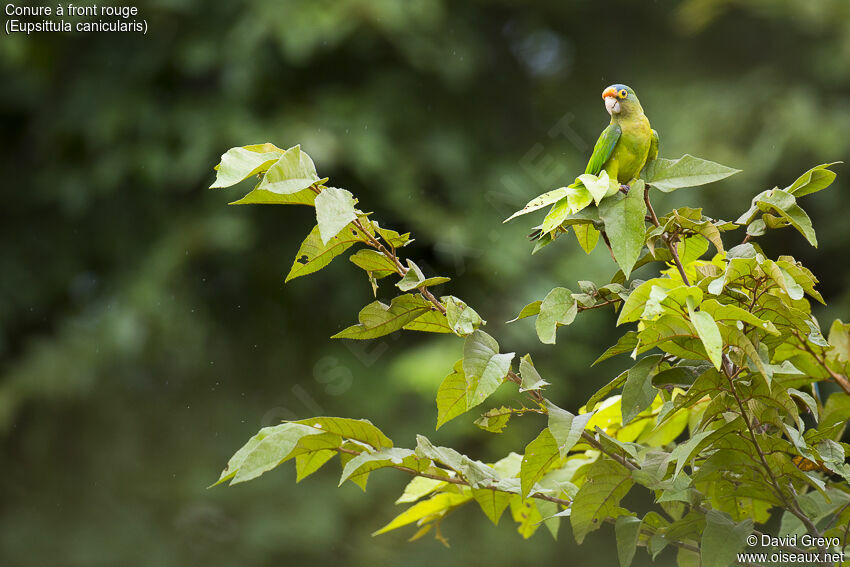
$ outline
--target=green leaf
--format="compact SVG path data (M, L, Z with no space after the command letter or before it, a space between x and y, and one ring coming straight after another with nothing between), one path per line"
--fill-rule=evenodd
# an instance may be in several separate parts
M446 485L445 481L418 476L414 476L406 486L401 496L394 502L397 504L415 502L427 495L432 493L436 490Z
M639 320L645 310L646 304L654 287L670 290L681 284L669 278L653 278L642 283L631 292L622 307L616 324L618 325Z
M468 493L459 493L441 492L429 499L417 503L412 506L397 516L388 524L371 534L374 536L379 535L432 516L436 519L439 519L452 509L470 500L473 497Z
M316 197L315 202L317 222L322 243L326 244L350 223L357 219L355 205L357 201L349 191L332 187L325 187Z
M453 332L448 324L446 316L439 311L435 307L430 306L429 311L403 326L404 330L449 334Z
M521 209L513 214L504 221L505 223L515 218L535 211L541 209L554 203L567 196L567 187L562 187L543 194L531 200Z
M749 519L739 523L734 522L727 514L714 510L709 510L706 515L706 526L701 538L700 553L703 567L727 567L735 562L736 554L745 549L747 536L751 534L753 529L753 521Z
M577 543L581 544L588 533L599 528L608 517L619 516L619 503L634 484L628 469L611 460L600 458L587 469L585 484L581 486L572 503L570 516L573 532Z
M678 445L674 448L670 455L670 460L676 462L676 467L671 480L675 480L688 463L700 444L713 431L703 431L695 434L685 442Z
M388 306L379 301L372 302L361 310L358 315L359 324L353 325L334 335L330 338L342 338L363 340L383 336L400 329L429 310L431 304L419 296L411 294L405 294L392 299L391 304Z
M388 448L373 452L364 451L347 462L343 468L342 474L339 483L340 487L347 480L368 475L372 471L382 468L401 466L420 472L427 470L431 464L430 459L423 459L419 457L410 449L398 448Z
M716 322L730 321L733 325L737 321L751 325L756 328L773 335L779 335L780 333L772 322L761 319L750 312L735 305L723 304L714 299L709 299L700 304L700 310L709 314Z
M221 188L234 185L251 176L265 171L278 160L284 151L271 144L262 144L258 145L232 148L223 154L220 162L216 167L216 178L210 188Z
M633 184L627 196L619 193L603 200L599 207L599 215L605 226L605 230L610 241L614 256L627 279L632 269L639 257L644 244L646 205L643 197L644 185L643 180L639 180Z
M456 472L474 488L490 485L499 480L498 473L492 468L478 461L475 461L451 448L434 446L427 438L421 435L417 435L417 443L416 454L420 457L425 457L448 467Z
M656 373L658 364L661 359L661 355L651 355L645 357L636 363L632 368L628 370L626 380L623 386L621 408L623 425L630 423L635 417L651 406L656 397L658 392L652 384L652 379Z
M616 355L634 351L639 346L638 333L634 331L629 331L622 336L621 336L617 343L609 348L593 362L592 366Z
M371 273L378 279L396 272L396 267L394 263L383 254L375 250L369 249L363 249L358 251L349 258L350 261L365 271Z
M543 233L550 233L564 222L571 212L570 206L567 198L563 198L554 204L551 210L544 218L541 228Z
M759 202L768 206L786 220L799 232L815 247L817 247L817 239L812 224L811 220L802 208L797 205L794 196L782 190L774 189L767 192L760 197Z
M753 363L759 372L763 374L769 383L771 374L761 359L758 352L749 337L735 326L729 325L723 325L720 329L724 343L739 347Z
M408 270L402 279L395 285L402 291L409 291L418 288L438 285L450 281L450 278L444 277L436 277L426 278L420 268L412 260L408 259Z
M546 344L555 344L556 336L556 330L559 325L570 325L574 320L577 313L577 301L572 297L572 293L568 288L556 287L549 292L540 305L540 310L536 322L536 330L540 341Z
M380 227L376 221L373 221L376 231L381 238L393 249L403 247L414 241L410 237L410 233L399 234L397 231Z
M318 470L329 460L338 454L338 451L328 449L321 450L297 455L295 459L296 463L296 474L297 472L296 483L297 483Z
M610 393L624 384L627 377L628 372L622 372L622 373L607 383L589 398L585 406L587 411L593 411L597 404L609 396Z
M526 446L521 465L520 475L521 483L521 494L524 498L528 496L534 486L560 458L558 445L550 430L547 428L542 430L538 436Z
M584 186L591 194L595 203L599 205L609 192L612 184L606 171L603 169L599 177L591 174L581 174L578 178L582 182Z
M463 371L463 361L460 360L455 363L453 371L445 378L437 390L436 400L438 412L436 429L439 429L444 424L467 411L467 381Z
M521 384L519 390L521 392L532 390L538 390L550 385L540 375L535 368L530 355L528 354L520 358L519 371L521 378Z
M643 177L647 184L664 192L671 192L680 188L697 186L721 180L734 174L741 171L686 154L677 160L672 160L661 158L649 163L642 172Z
M455 334L462 337L469 335L475 331L480 326L486 323L478 314L475 310L470 307L463 301L453 296L446 296L441 298L446 307L446 315L449 325Z
M617 550L620 567L630 567L635 554L639 538L641 523L640 519L632 516L624 515L618 517L615 524L615 533L617 545Z
M297 145L285 151L275 163L269 167L258 189L280 194L290 194L297 193L317 183L319 179L313 162L307 154L301 151L301 147Z
M315 417L291 423L309 426L320 432L332 433L347 439L355 440L368 445L377 450L394 447L392 441L378 428L366 419L357 419L334 417Z
M510 499L510 505L512 516L517 525L517 532L525 539L530 538L536 531L540 527L543 517L537 506L537 501L532 499L524 499L517 495Z
M260 183L253 190L240 199L230 202L229 205L268 204L295 205L301 205L314 206L316 192L309 188L303 190L296 193L288 194L280 194L260 189ZM322 183L321 179L317 184Z
M322 431L308 426L290 422L286 422L275 426L267 427L262 429L231 457L216 484L231 480L231 485L251 480L276 467L285 459L296 446L300 439L305 436L322 434Z
M575 415L550 403L547 407L548 413L548 429L555 440L561 457L566 457L568 452L572 449L581 437L583 431L593 415L592 411L583 414Z
M800 197L806 195L819 191L831 185L837 175L827 168L843 162L833 162L819 165L812 168L803 174L789 186L785 190L796 197Z
M509 493L487 489L472 489L472 496L479 505L487 517L492 521L494 525L498 525L500 517L508 506L513 495Z
M501 407L492 409L487 411L479 418L475 420L474 424L483 430L494 433L501 433L513 414L510 408L503 406Z
M477 329L465 339L464 349L463 370L467 384L467 405L469 409L481 403L495 391L503 381L509 370L514 353L499 354L499 347L497 342L488 334Z
M695 311L694 302L691 298L688 298L688 310L690 318L704 346L710 360L714 365L716 369L721 370L722 358L723 340L720 331L716 322L708 312L702 311Z
M704 347L696 331L691 324L680 316L667 315L665 314L657 320L645 323L645 327L638 335L640 343L637 353L641 353L657 346L666 352L685 359L701 359L707 357Z
M530 303L523 307L517 317L507 322L508 323L512 323L525 318L539 314L541 305L542 305L542 300L537 300L531 303Z
M574 224L573 229L577 241L586 254L590 254L595 248L598 242L601 233L591 224Z
M534 499L534 503L538 510L544 524L552 536L553 540L557 541L557 537L560 525L560 519L558 511L559 505L553 502L538 499Z
M326 266L337 256L341 254L356 243L365 241L362 233L355 229L353 225L350 226L325 243L321 239L318 226L314 227L302 243L297 253L291 268L285 280L286 283L295 278L307 275L320 270Z

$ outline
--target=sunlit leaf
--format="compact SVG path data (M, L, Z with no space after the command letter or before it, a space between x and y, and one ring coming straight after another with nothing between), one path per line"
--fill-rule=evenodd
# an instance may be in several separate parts
M220 163L216 167L216 179L210 188L221 188L234 185L251 176L265 171L277 161L284 151L271 144L261 144L257 145L232 148L222 155Z
M498 344L490 335L478 329L467 337L464 346L463 370L467 383L467 406L471 408L481 403L498 388L508 373L514 353L506 353L500 354Z
M315 201L317 224L322 243L326 244L337 235L350 223L356 220L357 216L355 205L357 201L349 191L332 187L326 187L316 196Z
M543 194L529 201L523 208L516 212L502 222L507 222L519 216L527 214L543 208L556 202L563 198L567 195L567 188L562 187Z
M319 179L312 159L297 145L284 152L274 164L270 166L258 189L281 194L295 194L317 183Z

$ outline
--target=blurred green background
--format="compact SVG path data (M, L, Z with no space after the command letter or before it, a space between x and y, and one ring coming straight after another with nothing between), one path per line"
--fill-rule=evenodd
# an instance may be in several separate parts
M460 340L413 333L355 345L329 341L372 297L366 278L342 258L317 275L282 284L301 239L310 230L312 210L290 207L226 207L250 188L208 191L220 153L233 146L270 141L284 148L300 142L332 184L352 190L384 225L413 231L418 241L406 250L431 272L454 277L449 291L476 306L506 350L532 353L560 405L574 409L623 365L616 359L589 370L588 365L615 337L612 313L589 312L560 334L557 347L539 345L529 321L503 326L525 303L582 278L602 282L615 271L604 248L587 257L567 238L533 256L525 236L536 219L500 222L530 198L574 179L607 119L599 94L611 82L634 87L661 139L662 156L697 155L745 170L726 182L657 199L658 211L683 203L705 206L708 215L734 220L758 190L789 183L812 164L847 159L850 148L850 4L845 0L535 1L360 0L240 1L160 0L139 4L149 34L3 36L0 46L4 189L0 267L0 564L19 566L420 565L615 564L612 529L604 528L577 549L565 524L556 543L543 529L523 543L507 514L497 528L472 506L443 522L451 551L430 539L407 544L411 529L372 539L369 534L401 510L392 503L408 479L392 472L374 474L366 496L351 483L337 490L338 467L330 466L296 487L291 464L244 486L207 490L231 454L262 425L319 414L370 418L402 446L414 446L417 431L486 461L521 450L542 425L531 416L517 421L501 436L479 432L468 415L435 432L435 389L460 353ZM849 311L846 194L849 176L841 168L835 187L804 199L820 236L817 251L790 229L761 240L769 253L794 253L819 275L829 306L818 311L823 325ZM668 549L658 564L674 561Z

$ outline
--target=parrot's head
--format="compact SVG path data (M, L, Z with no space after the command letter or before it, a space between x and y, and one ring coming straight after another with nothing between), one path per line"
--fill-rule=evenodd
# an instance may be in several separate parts
M638 99L633 89L623 84L615 84L606 88L602 94L606 109L612 116L619 115L626 116L635 112L642 112L642 108Z

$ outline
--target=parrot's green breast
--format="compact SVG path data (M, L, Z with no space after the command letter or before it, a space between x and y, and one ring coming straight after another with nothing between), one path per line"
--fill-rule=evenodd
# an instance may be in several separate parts
M617 117L612 119L612 123L617 123L623 131L611 155L603 166L611 178L615 176L619 183L626 184L638 176L646 163L652 140L652 130L648 119L641 113L640 115L621 119Z

